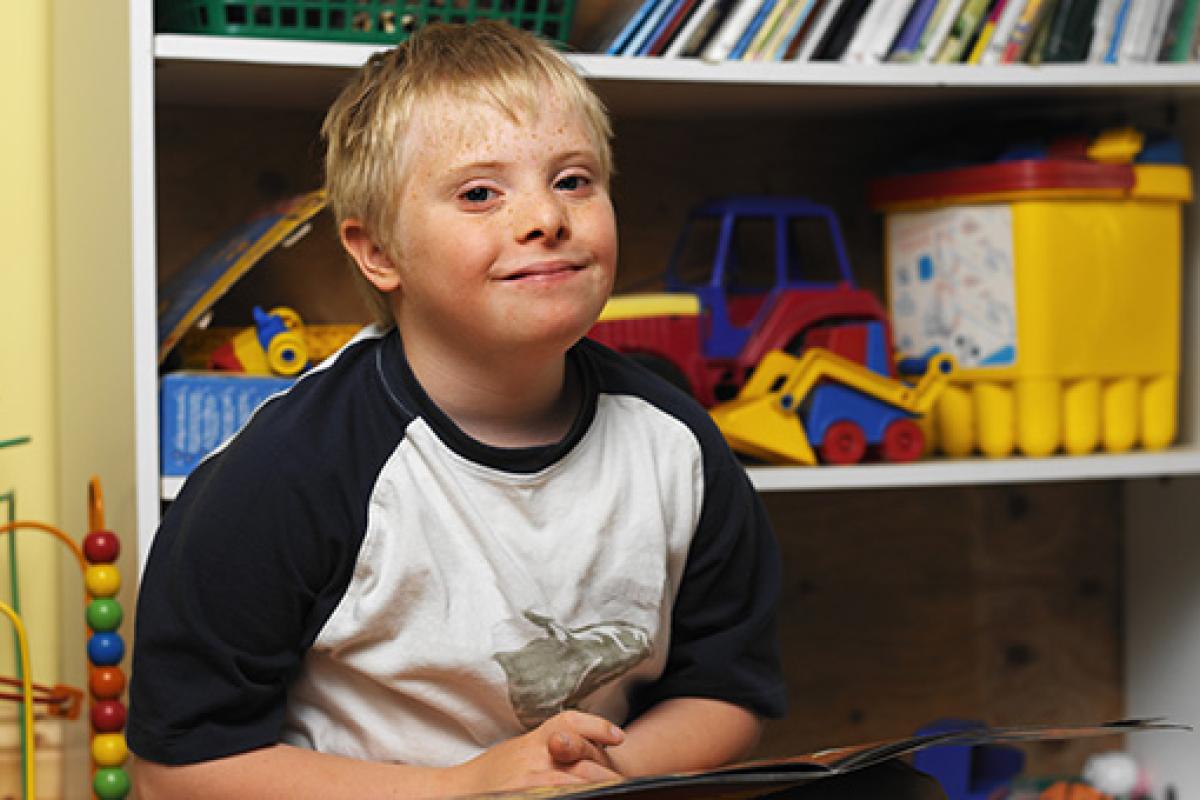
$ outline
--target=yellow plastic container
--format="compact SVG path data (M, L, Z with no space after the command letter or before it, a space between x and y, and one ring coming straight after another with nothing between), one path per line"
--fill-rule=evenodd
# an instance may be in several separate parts
M873 187L875 205L885 211L888 298L900 357L915 357L949 351L960 366L927 421L927 432L938 450L955 457L979 452L988 456L1070 454L1166 448L1175 438L1180 338L1181 207L1192 198L1190 170L1181 166L1028 161L884 180Z

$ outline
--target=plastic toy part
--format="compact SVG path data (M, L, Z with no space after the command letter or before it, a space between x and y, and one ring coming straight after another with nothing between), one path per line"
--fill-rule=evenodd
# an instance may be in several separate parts
M83 552L89 562L97 564L105 564L114 562L120 553L119 541L116 535L109 531L94 531L86 535L83 542Z
M115 667L94 667L90 670L89 681L89 688L93 697L103 700L119 698L126 687L126 680L123 671Z
M923 376L915 386L893 379L820 347L812 347L798 358L779 351L769 352L737 397L710 410L713 418L735 451L774 463L816 465L815 444L825 464L853 464L862 460L870 444L879 444L881 457L895 460L912 460L923 453L924 442L921 430L911 418L929 411L954 371L954 359L946 354L930 360Z
M131 781L125 770L117 767L106 767L97 770L93 779L93 791L100 800L123 800L128 794L131 788Z
M92 664L99 666L113 666L119 663L123 657L125 649L123 640L118 633L95 633L89 639L87 645L88 657Z
M798 353L811 331L850 319L888 323L882 305L872 293L855 285L838 220L830 208L799 197L745 196L717 199L692 209L664 273L665 293L613 296L588 335L600 343L650 364L664 365L655 371L676 376L705 408L735 395L768 351L777 349ZM702 267L709 273L702 283L689 283L690 275Z
M93 600L88 605L85 613L88 626L97 632L111 632L117 630L123 619L123 611L118 602L110 598L98 598Z
M213 369L259 375L295 376L304 370L310 359L300 316L294 310L284 307L273 308L269 313L256 306L252 311L255 325L236 333L229 342L215 349L210 356L209 366Z
M85 586L90 594L97 597L110 597L116 594L120 587L121 581L119 572L114 566L106 564L92 564L87 567L84 577Z
M913 765L938 780L949 800L986 800L998 789L1005 786L1020 773L1024 765L1024 753L1015 747L992 744L976 745L946 745L930 747L913 755ZM921 729L918 734L934 734L982 727L982 723L967 720L945 719L933 723Z
M119 700L103 700L93 704L90 714L90 719L94 730L105 733L113 733L121 731L125 726L127 714L124 706Z

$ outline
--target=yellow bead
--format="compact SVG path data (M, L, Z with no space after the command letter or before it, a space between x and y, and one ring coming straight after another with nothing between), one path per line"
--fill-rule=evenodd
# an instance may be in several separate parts
M100 767L117 767L124 763L128 756L128 751L124 736L120 733L105 733L94 736L91 747L94 762Z
M116 567L108 564L100 564L87 567L84 580L88 591L93 597L110 597L116 594L121 584L120 574Z

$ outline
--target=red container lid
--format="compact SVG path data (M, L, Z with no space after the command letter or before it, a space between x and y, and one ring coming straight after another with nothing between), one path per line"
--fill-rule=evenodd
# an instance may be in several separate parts
M983 195L1042 190L1088 190L1131 191L1135 184L1134 168L1128 164L1103 164L1086 161L1058 159L1053 160L1028 159L910 175L888 177L871 182L870 201L873 207L880 207Z

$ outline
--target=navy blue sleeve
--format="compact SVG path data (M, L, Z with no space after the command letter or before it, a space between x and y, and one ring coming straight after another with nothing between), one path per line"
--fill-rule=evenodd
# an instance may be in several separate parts
M201 463L165 515L154 540L139 590L132 663L128 744L139 757L163 764L184 764L218 758L278 743L284 723L288 687L302 666L303 659L348 586L366 525L367 499L378 472L394 446L400 425L380 407L378 386L370 384L370 369L357 369L329 381L304 379L285 396L268 401L224 451Z
M673 611L671 646L663 676L655 683L642 688L634 698L635 714L662 700L678 697L700 697L723 700L740 705L764 717L779 718L786 713L786 694L781 668L776 627L781 583L781 570L777 544L763 505L745 472L722 441L706 443L705 498L701 519L689 555Z

